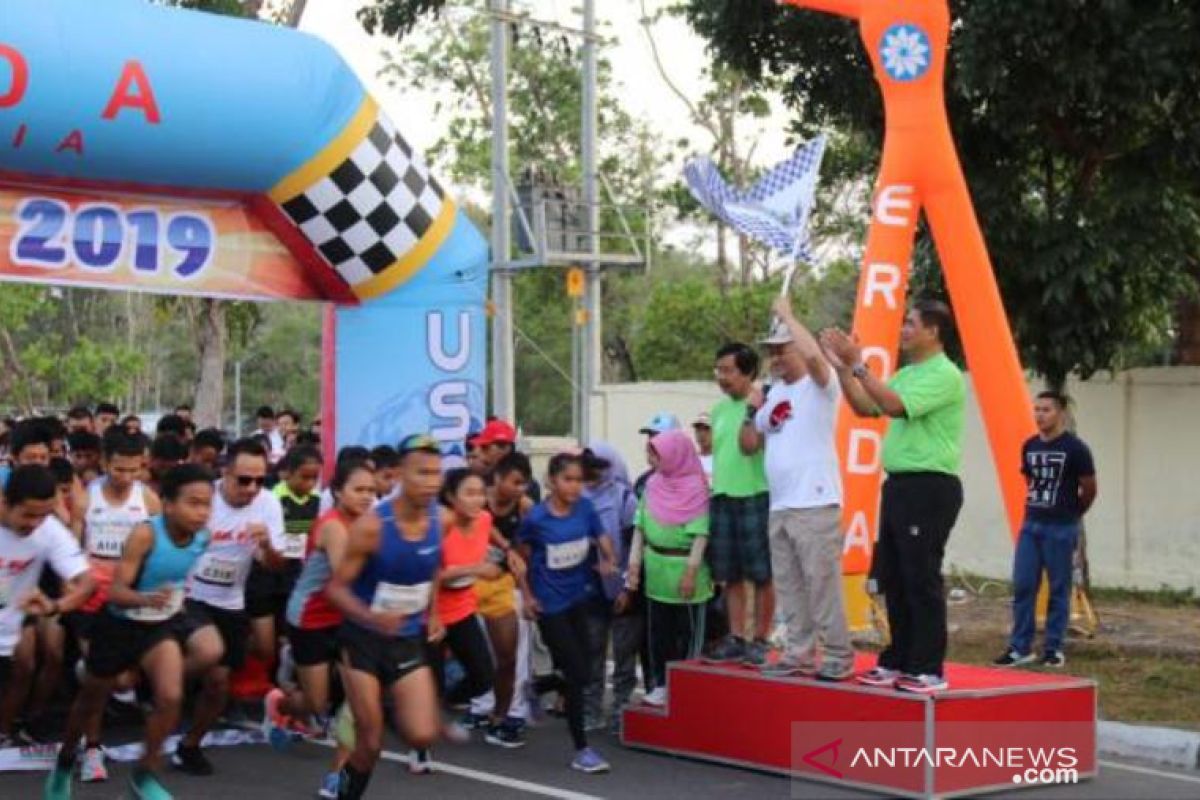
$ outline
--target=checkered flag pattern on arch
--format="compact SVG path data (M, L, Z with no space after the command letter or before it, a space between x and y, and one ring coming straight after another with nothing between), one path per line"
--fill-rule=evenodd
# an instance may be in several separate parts
M430 174L428 167L381 111L369 133L331 173L279 205L286 215L294 222L335 270L352 287L365 283L397 262L417 244L443 210L444 190Z

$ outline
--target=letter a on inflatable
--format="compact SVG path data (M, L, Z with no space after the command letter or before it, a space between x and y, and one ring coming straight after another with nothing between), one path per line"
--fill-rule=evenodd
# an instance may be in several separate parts
M1021 444L1034 430L1024 378L985 245L956 152L945 108L944 81L950 16L946 0L781 0L784 4L836 14L856 20L884 100L886 121L882 163L874 194L872 214L854 318L854 331L864 346L868 366L886 381L893 369L903 317L915 227L923 210L931 229L953 305L972 381L981 406L1013 536L1020 526L1025 490L1019 469ZM877 529L880 466L862 469L863 458L850 452L850 446L881 436L887 421L860 419L844 403L839 415L838 436L845 488L844 524L847 530ZM847 576L863 576L870 563L870 544L861 535L848 537L843 569ZM849 604L853 625L865 625L865 607L860 590Z

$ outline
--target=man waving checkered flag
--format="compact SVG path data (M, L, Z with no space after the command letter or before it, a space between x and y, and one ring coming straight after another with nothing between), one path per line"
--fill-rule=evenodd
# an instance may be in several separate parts
M788 159L772 168L757 182L746 191L730 187L721 176L712 161L706 158L695 159L685 164L684 175L692 194L701 205L739 232L768 246L780 254L795 260L811 262L813 258L809 242L808 222L815 200L815 191L826 142L825 136L821 135L802 146Z

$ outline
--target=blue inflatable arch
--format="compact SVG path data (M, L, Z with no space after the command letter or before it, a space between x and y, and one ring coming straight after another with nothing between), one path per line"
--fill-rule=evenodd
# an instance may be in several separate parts
M331 46L314 37L268 24L152 5L143 0L5 0L0 5L0 183L9 188L51 187L55 191L237 202L266 227L300 265L314 296L342 305L327 344L327 415L336 406L338 443L393 441L407 431L432 429L448 442L460 439L482 414L483 320L487 251L484 241L378 103Z

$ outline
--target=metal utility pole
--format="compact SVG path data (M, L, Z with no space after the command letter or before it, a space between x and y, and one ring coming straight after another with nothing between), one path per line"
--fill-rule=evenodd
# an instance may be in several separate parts
M492 229L491 233L492 267L491 274L492 330L492 414L515 423L514 346L512 275L506 264L510 258L510 216L508 176L509 168L507 102L507 86L509 51L509 0L490 0L491 29L492 173Z
M602 353L601 344L601 314L602 272L599 260L599 199L596 149L598 120L597 107L597 52L595 0L584 0L583 4L582 135L583 201L585 208L589 260L585 263L586 275L586 289L584 295L585 320L583 325L578 396L579 412L579 437L582 443L589 442L593 433L590 409L590 400L601 378Z

